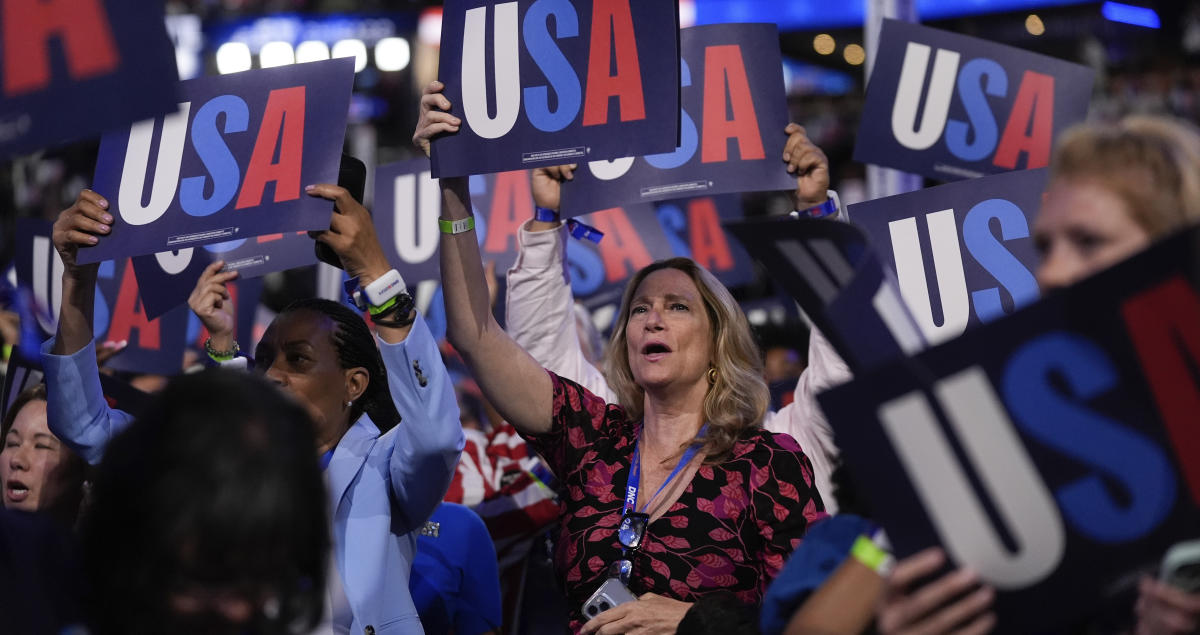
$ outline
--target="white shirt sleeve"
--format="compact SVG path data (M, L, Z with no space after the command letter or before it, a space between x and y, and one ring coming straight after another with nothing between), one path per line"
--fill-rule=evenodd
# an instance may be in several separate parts
M767 419L763 426L770 431L789 434L798 442L813 466L815 484L829 514L837 513L837 504L833 494L831 475L840 453L834 442L833 432L816 399L816 395L828 389L852 380L851 371L816 327L811 330L808 351L808 366L799 378L792 402Z
M506 322L509 335L540 364L549 370L580 385L611 404L617 401L601 372L586 359L579 342L574 313L574 303L565 256L565 227L531 233L524 225L518 233L519 251L518 258L507 274Z

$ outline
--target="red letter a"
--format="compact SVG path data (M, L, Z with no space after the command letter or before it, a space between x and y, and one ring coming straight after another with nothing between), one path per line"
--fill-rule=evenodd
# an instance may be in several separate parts
M483 250L488 253L505 253L511 244L517 249L517 237L520 227L533 216L533 211L529 172L525 170L497 173L487 227L487 235Z
M596 229L604 233L604 240L598 245L606 273L606 281L612 283L629 278L638 270L652 262L650 255L623 208L613 208L592 213L591 219Z
M299 198L304 134L305 104L305 86L298 86L289 88L272 90L269 95L263 118L235 209L259 206L266 183L270 181L275 181L274 199L276 203ZM273 162L278 139L279 161Z
M732 269L734 264L733 259L725 234L720 225L720 219L714 200L709 196L688 201L688 220L690 244L693 258L697 263L714 272Z
M1194 501L1200 502L1200 429L1195 418L1200 411L1200 392L1196 383L1200 362L1200 299L1193 288L1182 277L1175 277L1128 300L1122 308L1124 319L1161 417L1167 428L1180 466L1190 487Z
M634 28L628 0L594 0L583 125L588 126L608 123L608 107L610 98L616 96L619 100L621 122L645 119L644 97ZM609 75L614 45L616 53L617 75Z
M728 138L737 139L741 160L760 160L766 158L740 49L738 45L707 46L705 60L702 147L702 163L727 161ZM727 119L727 94L732 106L732 119Z
M131 259L126 261L118 294L108 332L108 339L112 341L130 340L131 332L135 329L139 332L138 342L140 347L147 349L159 349L161 345L160 329L158 320L149 320L141 303Z
M1018 156L1023 151L1028 153L1026 169L1044 168L1048 163L1053 130L1054 96L1054 77L1030 71L1026 71L1024 75L1008 121L998 146L994 160L996 166L1012 169L1016 167Z
M54 36L59 38L66 57L67 65L73 80L82 80L112 72L119 66L119 55L102 0L2 0L0 17L3 33L3 81L5 95L10 97L46 88L51 82L51 72L47 41Z

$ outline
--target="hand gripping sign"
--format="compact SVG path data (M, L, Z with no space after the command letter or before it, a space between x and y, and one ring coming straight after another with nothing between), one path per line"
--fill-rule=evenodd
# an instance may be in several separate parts
M725 24L693 27L681 30L681 138L678 147L667 153L607 161L595 160L580 162L573 181L564 185L562 211L566 217L610 207L732 192L794 189L795 179L787 173L781 159L787 138L783 131L788 121L777 28L772 24Z
M111 368L141 373L176 374L181 367L189 310L183 306L154 318L147 315L130 259L104 261L99 264L94 309L93 329L96 341L128 341L128 346L105 365ZM57 332L57 320L61 303L61 283L63 264L51 241L51 223L32 219L19 219L17 230L16 267L19 284L32 289L36 308L36 319L45 338Z
M174 109L178 76L173 48L165 30L163 0L0 0L0 159L92 135L148 117L156 116Z
M302 187L312 183L336 183L353 76L353 59L336 59L190 80L179 84L182 102L177 112L160 119L137 122L131 128L106 134L101 142L93 189L107 199L115 220L110 238L95 246L78 250L80 263L155 253L281 232L327 228L332 208L329 201L305 195Z
M1195 538L1200 516L1200 429L1195 425L1200 403L1200 272L1196 268L1200 229L1193 228L1165 240L1124 263L991 324L911 358L858 375L856 380L819 396L854 479L901 558L936 543L943 546L954 566L968 566L996 591L997 630L1008 633L1063 632L1134 585L1137 573L1154 567L1175 541Z
M434 177L461 176L671 151L679 142L679 48L676 0L448 0L443 9L440 72L453 113L463 122L459 132L432 141L432 167Z
M1066 128L1085 119L1094 75L1091 69L1027 51L905 22L885 19L866 97L853 160L905 170L946 182L1018 169L1033 169L1047 166L1052 142Z

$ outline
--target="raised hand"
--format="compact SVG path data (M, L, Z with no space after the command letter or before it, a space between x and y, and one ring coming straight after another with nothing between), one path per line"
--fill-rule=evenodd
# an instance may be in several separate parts
M238 271L221 271L225 263L219 260L206 267L188 299L188 305L201 321L211 336L213 350L227 351L232 349L236 319L227 284L237 278Z
M425 88L420 103L420 111L418 123L413 138L414 145L428 157L430 153L430 141L439 134L458 132L461 123L460 119L447 112L451 107L451 102L441 93L445 85L438 81L433 81Z
M75 262L79 246L93 246L99 243L100 237L110 235L113 218L108 212L108 202L101 196L92 190L84 189L79 194L74 204L60 213L52 228L52 241L63 262L67 274L85 272L94 274L97 269L97 264L81 267Z
M370 214L344 188L329 184L309 185L305 190L309 195L334 201L334 212L331 218L330 229L314 234L315 239L331 247L338 256L348 274L359 279L360 286L365 286L391 269L377 236Z
M827 192L830 182L828 160L824 152L808 138L804 127L794 123L788 123L784 132L790 136L785 145L782 159L787 165L788 173L796 176L797 185L792 197L796 209L803 210L823 203L827 198Z
M532 192L535 204L540 207L557 211L561 203L561 185L563 181L573 180L573 173L577 168L577 164L564 165L540 168L536 168L531 174Z

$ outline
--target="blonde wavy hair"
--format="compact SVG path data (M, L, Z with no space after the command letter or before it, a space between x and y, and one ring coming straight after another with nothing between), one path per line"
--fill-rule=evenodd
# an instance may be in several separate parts
M1120 198L1132 213L1133 219L1152 237L1158 237L1200 220L1200 131L1188 122L1165 116L1136 115L1123 118L1115 124L1084 123L1070 128L1061 136L1051 162L1051 179L1085 180L1094 181Z
M716 369L716 378L704 397L703 412L709 428L700 441L706 464L719 463L727 458L733 446L746 432L760 426L769 402L769 391L762 377L761 355L743 312L728 290L710 272L686 257L658 261L641 269L630 280L624 292L619 316L610 340L609 354L605 362L604 374L610 387L614 392L629 421L637 421L643 417L645 392L634 380L630 367L627 348L627 329L631 300L642 282L653 272L674 268L689 276L699 291L711 325L712 367Z

